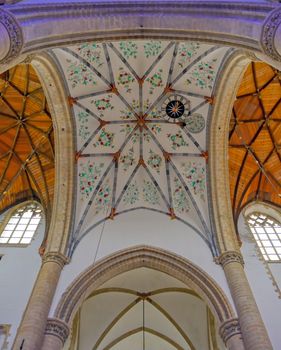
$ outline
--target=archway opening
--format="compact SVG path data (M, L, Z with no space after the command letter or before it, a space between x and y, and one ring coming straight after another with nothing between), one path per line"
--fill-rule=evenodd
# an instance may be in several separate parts
M164 349L190 350L201 349L226 349L218 333L218 325L211 311L197 293L175 278L156 270L145 267L141 267L123 273L107 281L94 291L85 299L77 312L73 322L71 336L65 345L65 349L81 350L86 349L98 350L103 349L111 350L128 349L149 349L153 350Z

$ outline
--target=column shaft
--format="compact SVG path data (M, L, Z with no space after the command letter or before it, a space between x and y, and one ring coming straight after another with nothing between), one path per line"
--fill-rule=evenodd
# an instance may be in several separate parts
M13 348L15 350L19 350L21 345L23 344L22 350L37 350L41 349L45 331L48 316L51 305L60 275L62 269L66 261L65 257L58 253L49 253L43 258L43 262L36 281L30 298L17 333Z
M263 322L253 295L243 268L243 260L240 253L234 251L232 252L227 252L222 254L220 258L220 263L222 264L236 308L243 338L246 350L271 350L273 349Z
M243 345L243 340L241 339L241 335L237 335L239 334L233 336L226 342L227 348L229 350L245 350L244 343Z

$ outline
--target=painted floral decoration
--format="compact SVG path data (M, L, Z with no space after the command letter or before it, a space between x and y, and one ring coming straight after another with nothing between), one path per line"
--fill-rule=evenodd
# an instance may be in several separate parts
M130 108L126 106L124 109L120 110L121 115L120 118L124 120L131 119L135 119L134 111L136 111L137 112L139 108L139 101L133 99L131 103L131 107L133 108Z
M133 130L135 126L134 124L125 124L122 128L121 130L120 128L120 132L125 133L126 138Z
M184 163L182 164L183 174L188 184L192 189L195 195L199 195L202 200L205 200L205 195L204 197L205 191L205 167L193 161L188 161L190 162Z
M155 72L152 76L147 78L146 81L149 82L150 85L149 90L149 94L153 94L154 90L159 87L163 87L164 86L163 81L162 75L163 71L162 67L161 69L160 67L157 72Z
M195 66L186 82L188 86L193 83L197 86L202 89L208 88L210 90L212 89L215 77L215 71L214 64L217 60L218 59L213 59L213 60L206 62L201 61L198 65Z
M156 170L157 173L160 173L161 163L162 165L162 157L155 153L150 149L149 153L149 157L147 162L150 167L155 170Z
M93 144L95 148L96 147L102 146L105 147L109 147L114 148L113 142L115 134L113 133L107 132L103 127L99 133L97 141Z
M99 99L90 101L96 106L96 107L99 112L100 112L101 116L103 116L103 112L106 110L113 110L114 108L110 101L111 101L112 95L107 95L109 96Z
M172 194L173 200L174 209L178 212L181 213L185 213L189 211L190 210L189 201L186 191L184 188L184 187L179 179L180 178L175 177L174 180L174 189Z
M134 149L133 147L128 150L128 153L125 154L120 157L120 164L122 164L122 167L124 171L127 171L130 167L136 163L135 157L134 154Z
M138 47L136 43L131 41L121 41L119 45L120 49L121 50L123 54L127 59L131 57L133 58L137 58Z
M183 146L188 146L188 144L184 139L182 135L182 133L180 129L177 133L173 134L170 133L168 134L167 135L169 139L172 143L171 147L172 147L173 150L177 150L179 148Z
M160 203L160 196L156 186L153 183L153 182L146 180L144 180L143 185L143 197L144 201L152 205L159 205Z
M132 88L131 85L134 81L135 83L135 79L132 74L128 72L122 67L119 68L119 73L117 79L117 84L123 86L125 90L127 93L131 93L132 92Z
M78 119L80 126L79 124L79 129L78 131L79 135L83 141L85 141L89 138L90 134L90 132L87 124L89 119L89 115L88 113L84 111L80 111L78 114Z
M161 41L155 41L151 40L151 41L145 43L144 46L144 51L146 58L153 57L159 55L161 50Z
M186 65L190 63L192 58L197 52L197 51L200 47L200 43L196 42L186 42L188 43L184 43L179 46L178 53L179 59L178 64L180 68L184 68Z
M135 182L131 182L128 186L128 187L125 193L124 194L123 198L123 202L128 205L132 205L136 203L139 199L139 195L140 195L138 187L136 181Z
M109 207L111 203L111 188L109 184L109 181L106 181L99 189L95 199L95 213L97 214L103 211L106 216Z
M93 191L101 174L102 170L104 166L104 163L96 163L89 161L86 163L81 165L81 168L79 174L79 187L83 198L88 198Z
M94 42L92 43L84 43L80 46L79 46L77 50L80 55L86 60L91 63L94 63L97 68L101 67L104 63L102 57L102 49L101 45Z
M67 73L68 79L71 83L73 89L74 88L79 84L86 85L96 85L95 74L91 71L88 69L86 65L82 63L74 62L73 62L69 60L66 61L71 64L67 67Z

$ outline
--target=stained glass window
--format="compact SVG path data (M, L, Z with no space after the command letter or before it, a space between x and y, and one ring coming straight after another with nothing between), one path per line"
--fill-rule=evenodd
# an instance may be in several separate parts
M19 208L13 212L5 226L0 236L0 244L28 244L30 243L39 224L42 216L42 210L38 204L33 202Z
M251 213L247 218L247 222L261 252L263 257L267 261L281 261L281 224L274 219L266 215L259 213Z

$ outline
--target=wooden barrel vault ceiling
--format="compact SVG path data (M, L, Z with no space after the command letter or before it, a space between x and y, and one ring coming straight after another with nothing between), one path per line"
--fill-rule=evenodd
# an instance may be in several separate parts
M234 219L237 220L241 211L246 204L255 201L261 201L270 203L280 207L281 205L281 73L264 63L258 62L252 62L248 67L241 82L234 105L230 123L229 138L229 166L230 188Z
M54 190L54 145L52 121L44 93L41 85L36 73L30 64L21 64L0 75L0 213L17 203L30 199L36 199L40 201L48 216L50 213Z

